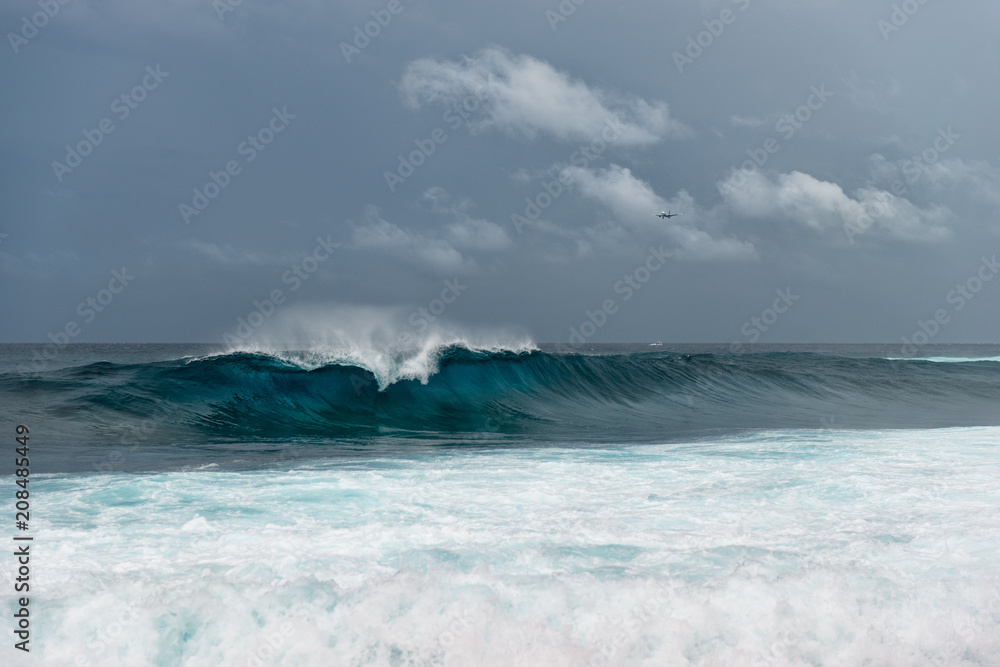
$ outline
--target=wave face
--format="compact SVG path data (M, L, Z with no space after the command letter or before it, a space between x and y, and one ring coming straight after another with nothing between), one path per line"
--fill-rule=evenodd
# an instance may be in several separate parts
M57 424L68 437L93 441L117 436L113 429L140 428L142 443L248 441L368 437L456 439L475 435L566 442L666 441L691 434L779 428L881 429L1000 425L1000 363L990 359L952 363L796 352L679 354L667 351L584 353L553 349L476 350L460 345L445 345L422 357L422 369L413 370L413 359L399 358L388 372L383 359L375 372L356 359L348 361L314 352L227 352L182 359L85 363L38 373L0 372L0 394L20 411Z
M617 346L583 350L420 343L409 350L307 348L302 352L223 352L205 347L66 347L47 367L24 370L35 350L0 348L0 431L13 435L12 418L31 427L32 527L45 537L46 557L32 562L32 649L45 665L674 665L996 665L1000 649L1000 489L999 364L996 349L925 351L936 360L887 359L893 349L758 349L739 355L712 349Z

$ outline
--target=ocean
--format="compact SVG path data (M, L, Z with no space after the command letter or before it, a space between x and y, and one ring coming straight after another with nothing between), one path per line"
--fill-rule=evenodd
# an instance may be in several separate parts
M11 537L30 535L30 654L4 647L22 665L392 665L583 665L1000 665L1000 345L924 346L911 358L894 345L678 345L480 345L454 339L411 350L223 350L211 345L0 345L0 431L7 443L3 476ZM14 528L16 426L30 431L30 530ZM9 587L19 574L15 557L0 558L8 628L20 603Z

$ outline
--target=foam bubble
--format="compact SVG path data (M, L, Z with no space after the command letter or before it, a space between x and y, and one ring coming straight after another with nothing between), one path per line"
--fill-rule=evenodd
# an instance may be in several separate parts
M36 528L45 536L45 556L33 564L32 602L37 655L47 664L351 665L614 665L989 664L1000 651L1000 529L997 445L1000 428L884 432L780 431L701 442L599 449L518 449L317 463L297 468L250 472L207 470L144 475L41 475L32 481L43 504ZM0 561L0 578L11 580L12 558Z

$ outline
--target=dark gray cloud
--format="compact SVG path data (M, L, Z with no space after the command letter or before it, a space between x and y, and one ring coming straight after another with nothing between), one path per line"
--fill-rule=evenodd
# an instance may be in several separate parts
M564 342L585 321L601 320L589 341L745 341L742 324L771 306L778 289L800 297L760 336L761 341L898 341L943 307L953 316L934 341L989 342L1000 337L1000 284L987 269L1000 249L1000 132L993 118L1000 96L992 66L999 57L997 3L711 0L696 3L440 2L197 1L17 0L0 9L3 32L0 207L0 340L41 342L75 322L79 341L217 341L278 289L284 298L273 318L330 322L330 313L387 313L384 322L403 322L442 295L447 280L467 286L439 317L457 327L525 331L537 340ZM683 215L664 221L652 215L667 208ZM135 278L123 285L113 277L124 269ZM611 299L614 313L591 317Z

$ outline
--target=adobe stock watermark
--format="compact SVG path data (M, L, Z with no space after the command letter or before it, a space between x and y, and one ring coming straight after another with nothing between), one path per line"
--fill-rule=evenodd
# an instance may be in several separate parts
M233 333L225 332L222 337L222 342L227 345L239 345L250 339L256 331L276 312L277 308L285 303L287 296L282 288L274 288L262 299L253 301L253 307L245 318L241 316L237 318L237 324ZM317 243L311 252L300 262L293 265L281 275L281 283L289 286L289 292L294 293L317 271L320 265L331 257L333 250L340 247L341 243L333 243L329 235L325 239L319 235L316 239Z
M651 279L652 275L663 267L668 259L672 257L672 253L665 251L661 245L658 249L650 246L645 261L624 276L613 285L613 293L622 295L622 302L628 302ZM617 313L619 309L619 303L612 297L604 300L594 311L586 310L584 314L586 319L582 321L579 327L569 327L568 344L582 344L595 335L608 321L609 317Z
M33 38L38 35L40 30L48 25L49 21L59 14L62 10L71 0L36 0L40 11L33 13L30 17L26 15L22 17L20 29L17 33L11 32L7 33L8 40L14 53L18 54L21 47L27 44Z
M295 604L289 611L288 617L279 623L277 627L267 633L253 639L250 644L249 657L234 664L260 667L276 664L276 658L289 648L296 633L296 628L307 622L312 618L325 612L325 606L329 597L321 590L316 600Z
M287 111L287 105L280 110L276 106L272 110L272 115L267 124L255 133L250 135L236 147L236 153L244 158L243 163L236 159L230 159L217 173L209 169L208 180L203 187L193 187L193 196L190 205L182 202L177 206L185 225L190 224L191 218L197 216L231 184L233 178L242 173L244 165L253 162L274 140L276 136L285 130L296 115Z
M390 192L395 192L396 187L404 182L434 154L438 147L446 142L449 137L444 128L438 127L429 133L429 138L413 140L417 148L406 155L399 154L396 171L384 170L384 177ZM445 111L441 119L455 132L466 124L473 113L477 112L482 104L487 99L492 80L492 74L487 73L486 77L476 87L474 91Z
M950 613L946 619L951 622L951 634L944 646L934 657L929 659L929 664L940 666L958 664L969 661L966 654L978 637L983 636L995 636L996 628L995 619L1000 616L1000 593L995 579L988 602L973 617L960 620L957 628Z
M902 336L902 344L900 353L902 357L911 357L916 355L921 347L928 344L952 318L953 314L962 311L968 303L972 301L981 290L1000 273L1000 265L997 260L997 255L993 254L990 258L983 256L976 272L965 281L956 285L945 297L946 303L952 306L951 312L946 308L938 308L930 319L917 321L917 328L910 337Z
M523 215L517 213L511 214L511 221L518 233L523 233L523 228L536 221L547 208L570 187L571 179L562 171L550 181L542 181L542 191L533 197L526 197ZM600 135L588 144L579 146L570 156L569 165L584 169L599 159L612 143L620 137L622 129L620 122L616 119L608 119L601 131Z
M775 124L775 131L781 134L785 141L790 141L801 128L816 114L835 94L827 89L825 83L817 87L811 86L809 95L803 104L793 112L784 114ZM739 168L733 167L729 178L719 187L720 191L731 191L741 188L753 174L765 165L771 156L779 152L782 144L773 136L765 140L760 148L746 150L749 158L741 164Z
M889 16L888 20L884 19L878 19L876 26L882 35L884 41L888 42L892 34L899 31L929 0L904 0L901 4L892 4L892 11Z
M893 209L891 195L883 192L876 192L874 201L868 200L863 203L861 213L858 218L845 221L843 228L849 242L853 245L856 237L861 235L868 231L878 218L890 215Z
M546 10L544 15L553 33L557 30L558 24L567 21L569 17L575 13L578 7L586 3L588 0L561 0L555 10Z
M779 319L781 315L787 312L801 297L792 293L791 288L785 288L784 290L778 289L775 292L777 296L770 307L763 310L759 316L752 317L741 326L740 332L749 344L757 343L763 333L767 332ZM730 353L738 354L744 351L743 342L735 341L730 344Z
M470 613L469 609L463 609L462 615L453 614L446 629L439 634L435 644L445 650L449 649L453 647L458 638L471 629L469 621Z
M918 154L913 155L910 159L903 162L902 171L908 185L913 185L929 170L930 166L939 161L942 155L950 150L961 136L953 131L950 125L946 130L939 127L937 136L929 147ZM893 194L900 196L907 193L907 188L901 181L897 180L891 184L890 189Z
M63 162L53 161L51 165L57 181L62 184L65 175L73 172L116 128L115 124L111 117L105 117L99 121L94 129L80 131L84 138L74 146L66 145L66 155ZM119 122L126 120L131 114L147 97L149 93L157 89L170 72L162 72L158 63L155 67L149 65L145 69L146 74L139 83L130 90L115 98L110 105L110 111L117 116Z
M652 595L644 602L629 609L623 617L611 622L612 632L606 640L598 640L594 642L594 652L586 664L590 667L619 664L613 661L618 651L637 638L643 627L656 616L661 617L669 611L671 601L676 597L673 582L667 584L659 583Z
M213 0L211 6L216 12L218 18L221 22L225 22L225 15L235 11L237 7L243 4L243 0Z
M51 342L46 344L40 350L33 350L33 360L28 364L21 364L19 370L23 372L41 372L58 357L63 348L81 333L84 325L92 323L98 315L111 305L115 299L135 278L125 266L119 270L113 270L106 287L89 296L78 304L76 312L84 322L82 326L76 319L67 321L63 328L55 333L49 333L48 337Z
M113 649L126 631L132 628L140 619L139 604L134 602L125 603L107 618L102 619L102 625L97 632L87 643L87 648L93 650L95 658L100 659L100 655L106 651ZM81 653L77 655L73 664L77 667L88 667L93 664L89 656Z
M370 45L372 41L382 34L382 30L388 27L392 21L394 16L399 15L405 8L400 0L389 0L383 9L370 10L373 20L366 22L363 26L359 25L354 27L353 34L353 39L351 43L342 41L339 45L347 63L351 63L354 56L360 55L362 51Z
M443 281L444 286L439 297L431 300L426 308L422 307L414 311L407 319L408 324L415 329L417 333L424 333L434 321L443 315L448 306L454 303L458 298L469 286L460 284L459 277L452 280L447 279ZM400 343L409 343L408 333L404 331L400 337Z
M820 416L819 420L821 425L821 429L826 430L839 430L840 428L839 424L836 423L836 414L831 414L828 416Z
M468 285L463 285L458 277L452 279L445 279L439 296L429 301L426 307L418 307L405 319L411 330L404 329L396 335L396 343L405 347L411 345L414 341L414 335L426 332L434 322L441 318L451 305L468 289ZM356 395L360 396L363 390L370 390L375 382L368 377L353 373L350 379Z
M734 24L738 15L731 9L725 8L720 13L718 18L704 21L702 22L706 29L698 33L693 37L688 35L686 48L683 53L677 51L673 52L672 57L679 73L683 73L685 67L691 65L702 56L706 49L710 48L724 32L727 26ZM751 0L731 0L741 11L745 11L751 5Z
M812 628L803 618L794 618L782 624L782 628L777 638L766 647L763 655L758 654L754 656L752 667L769 667L776 664L781 664L790 658L789 649L799 644L802 638L807 635Z
M140 611L147 604L153 602L154 596L146 594L137 600L126 600L119 594L110 590L105 583L98 578L102 591L114 596L117 600L115 611L99 620L99 625L96 631L86 642L87 651L77 654L72 664L76 667L90 667L94 665L107 664L112 651L121 639L129 636L129 632L142 618ZM90 562L90 566L100 571L100 566L94 562ZM143 555L149 555L149 549L145 546L142 550ZM108 656L100 658L107 650Z
M930 648L926 648L922 657L926 657L923 664L938 667L946 667L954 665L983 664L990 648L975 645L976 640L982 637L993 639L996 634L996 618L1000 617L1000 580L994 577L988 593L986 582L979 582L977 599L970 609L957 613L947 611L931 622L930 627L937 629L951 627L948 636L938 635L935 639L935 653L931 657ZM912 639L890 634L884 641L887 648L895 649L897 656L913 654Z
M123 470L126 460L126 454L133 454L139 449L140 445L157 433L164 424L183 424L184 416L183 412L175 408L162 408L148 418L125 420L114 424L105 437L101 438L109 445L114 445L117 437L117 444L124 449L112 449L106 453L102 462L93 464L92 468L97 472L104 473L114 472Z
M902 163L902 170L905 181L896 178L888 187L894 196L902 196L908 192L908 186L914 185L955 143L961 136L953 131L950 125L946 130L938 127L938 135L930 147L906 160ZM857 220L847 220L844 225L845 234L851 244L855 244L855 238L867 232L878 217L892 213L890 197L884 193L876 194L877 202L867 202L863 205L862 216Z

